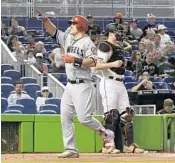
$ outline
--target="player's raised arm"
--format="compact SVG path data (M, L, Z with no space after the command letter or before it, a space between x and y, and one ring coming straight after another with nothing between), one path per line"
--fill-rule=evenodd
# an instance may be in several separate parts
M36 18L39 18L37 19L41 18L43 20L44 24L45 27L48 33L52 36L54 36L57 30L56 26L52 23L48 17L40 11L37 10Z

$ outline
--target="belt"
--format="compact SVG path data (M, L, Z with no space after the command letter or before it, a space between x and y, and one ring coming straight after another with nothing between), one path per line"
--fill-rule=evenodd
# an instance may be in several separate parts
M73 80L68 79L67 81L72 84L75 84L84 83L84 80L81 79Z
M123 82L123 78L115 78L112 76L107 77L110 79L113 79L117 81Z

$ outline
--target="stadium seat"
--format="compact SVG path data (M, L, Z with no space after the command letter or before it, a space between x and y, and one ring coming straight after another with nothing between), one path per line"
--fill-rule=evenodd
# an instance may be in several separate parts
M40 90L40 86L37 84L35 83L31 83L33 84L24 84L24 89L30 97L34 98L35 100L36 98L36 91Z
M31 77L21 77L20 79L24 86L24 84L27 84L36 83L37 82L35 78Z
M15 70L5 70L3 74L3 76L10 77L12 78L13 83L14 83L19 80L20 80L21 74L19 71Z
M19 99L17 102L17 104L20 104L24 106L23 113L24 114L36 114L37 113L35 100L32 98L21 98L23 99Z
M137 82L137 79L133 78L135 77L129 76L125 76L124 79L124 83L133 82Z
M46 100L45 103L46 104L53 104L57 105L58 109L57 114L60 114L60 107L61 99L55 98L50 98Z
M154 86L158 89L168 89L169 87L167 83L163 82L153 82Z
M8 98L9 94L10 96L11 91L15 90L14 89L14 86L11 84L1 84L1 87L2 97Z
M3 72L6 70L11 70L15 68L10 64L1 64L1 75L3 75Z
M65 74L60 74L60 76L58 78L59 81L63 83L63 82L67 82L67 75Z
M6 110L7 110L8 103L6 98L1 97L1 113L2 113Z
M12 78L8 77L1 77L1 84L13 84Z
M132 89L132 87L136 85L138 83L136 82L127 82L129 83L125 83L125 86L127 90Z
M168 78L164 78L163 81L163 82L168 83L172 83L174 79L173 77L166 77Z
M22 112L23 112L24 108L24 106L19 104L12 104L14 105L9 105L7 108L7 110L18 110Z
M53 110L42 110L38 112L40 113L38 114L58 114Z
M6 114L22 114L22 112L18 110L7 110L3 113Z
M150 81L155 82L162 82L162 78L158 77L156 77L150 76L149 79Z
M56 112L58 114L60 114L60 110L58 110L58 106L54 104L45 104L40 107L40 111L43 110L52 110Z
M127 70L126 70L124 75L127 76L133 76L133 73L131 71Z
M38 97L42 97L41 92L39 89L37 92L36 90L36 99ZM53 93L49 92L49 96L47 97L52 98L53 97Z

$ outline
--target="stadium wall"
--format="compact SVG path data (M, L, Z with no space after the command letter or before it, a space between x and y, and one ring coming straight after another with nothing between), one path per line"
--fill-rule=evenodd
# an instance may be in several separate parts
M63 146L61 125L60 116L56 115L5 115L1 115L2 126L6 123L14 123L18 122L19 128L19 136L18 153L29 153L36 152L34 153L49 152L62 152L64 148ZM134 120L134 142L140 145L140 147L149 150L158 150L163 151L161 150L167 151L167 139L168 141L167 132L168 134L167 127L169 122L171 127L170 129L171 151L173 151L174 145L174 139L175 119L175 115L137 115ZM96 133L80 124L76 117L74 117L75 132L76 138L76 143L78 148L81 153L89 153L100 152L102 145L102 140L100 136ZM102 122L102 116L94 116ZM6 133L7 136L10 133Z

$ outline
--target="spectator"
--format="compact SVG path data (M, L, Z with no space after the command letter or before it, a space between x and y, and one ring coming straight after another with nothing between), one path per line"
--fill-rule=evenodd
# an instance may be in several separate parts
M162 46L162 44L160 44L161 39L160 35L156 34L154 37L154 40L153 41L155 45L155 49L162 51L164 50L165 46Z
M6 42L8 38L7 33L5 26L5 24L3 24L2 20L1 23L1 38L2 38L4 42Z
M146 31L149 29L154 28L152 29L156 28L156 22L155 24L156 20L155 14L154 16L151 12L151 14L147 14L147 20L148 24L144 27L142 31L143 31L143 33L140 39L141 39L146 36Z
M22 82L18 81L15 83L15 91L10 94L7 100L8 101L8 105L16 104L17 102L17 100L24 98L31 98L27 93L23 92L23 87Z
M167 34L165 34L165 32L167 28L168 27L166 27L163 25L159 25L158 28L158 34L159 34L161 38L161 43L160 41L161 46L165 47L167 45L165 44L169 42L172 43L170 36Z
M44 105L46 100L49 98L49 88L47 86L43 86L45 87L42 87L41 92L42 97L41 95L41 97L37 97L36 102L37 110L39 113L40 107L40 106Z
M47 74L47 66L43 61L43 54L41 53L37 53L36 56L36 63L33 65L42 73Z
M134 73L137 79L140 75L142 70L142 64L141 53L137 51L135 51L134 53L133 51L131 58L132 66Z
M159 69L159 76L162 77L168 77L175 74L175 65L173 61L173 57L171 57L165 62L160 64Z
M35 50L35 43L36 45L35 34L33 33L28 33L27 38L29 43L30 44L26 45L25 49L26 47L26 50Z
M170 84L170 89L175 90L175 77L172 82L172 84Z
M155 50L154 53L153 59L154 58L153 62L158 68L160 64L166 62L168 60L167 57L165 57L163 52L159 50Z
M87 17L89 26L88 29L87 33L89 33L87 34L91 36L92 35L99 35L101 33L99 25L95 24L94 24L93 20L93 16L92 15L88 15Z
M170 43L166 43L166 45L164 51L165 56L169 57L167 58L171 57L175 57L175 48L174 44Z
M27 33L24 27L23 26L19 26L18 23L18 21L16 17L11 17L9 26L10 26L8 30L8 34L11 35L16 35L21 36L19 35L27 36Z
M157 76L158 74L158 68L153 62L153 52L149 52L146 57L146 60L142 62L142 71L145 70L147 70L151 76Z
M147 51L146 46L144 42L139 42L138 47L140 54L141 52L141 57L142 59L146 59Z
M35 53L33 50L28 50L27 53L27 58L26 62L30 64L35 64L36 62L36 58L34 57Z
M123 17L121 13L116 13L114 17L113 22L117 24L123 24Z
M137 38L141 38L140 37L143 33L141 29L137 27L137 20L136 19L132 19L132 21L130 23L130 29L131 35L132 33L135 37L135 38L139 39Z
M169 114L174 112L173 109L174 108L173 101L172 99L165 99L164 102L163 109L160 110L156 113L159 114Z
M154 85L153 84L149 79L149 72L147 71L143 71L141 77L139 78L141 78L140 82L131 89L132 92L140 91L151 90L155 89Z
M156 34L154 30L152 29L148 29L146 32L145 38L144 36L141 41L144 42L150 41L153 42L154 40L155 34Z
M37 53L43 53L41 54L47 53L46 48L45 50L44 43L41 41L37 41L39 42L36 42L34 46L36 54Z
M148 40L145 42L145 48L146 46L147 53L152 52L154 51L155 47L155 45L152 41Z
M135 44L138 43L138 42L134 35L132 33L131 35L130 28L130 27L128 23L126 22L124 22L123 25L124 28L122 38L124 40L131 44Z
M64 49L62 48L56 48L56 50L55 48L49 56L49 58L51 62L52 68L51 72L54 73L65 73L65 69L64 64L62 61L62 56L64 53Z

